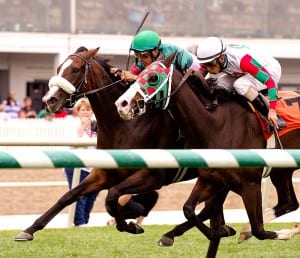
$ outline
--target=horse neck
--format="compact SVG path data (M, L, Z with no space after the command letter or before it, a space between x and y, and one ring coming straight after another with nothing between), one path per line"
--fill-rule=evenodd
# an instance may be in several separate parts
M88 96L90 101L96 118L98 122L98 128L103 132L107 133L112 134L116 133L118 129L124 122L119 116L116 108L114 104L116 100L122 93L122 88L118 83L92 94ZM92 78L94 78L94 82L90 82L94 85L97 85L97 88L104 87L114 82L109 75L105 71L101 69L101 71L97 71L102 75L97 77L96 73L93 73Z
M207 140L212 130L217 130L218 124L216 120L211 113L206 110L203 104L193 91L187 82L182 85L181 89L171 98L170 105L174 107L173 112L175 118L187 141L192 143L196 142L204 148L208 148L208 144ZM173 80L173 85L178 85L178 83L174 83L174 78Z
M185 83L177 93L172 98L170 103L174 108L174 115L177 122L189 144L194 148L240 148L248 146L257 147L263 147L264 143L260 127L255 115L251 114L242 107L236 101L228 101L224 103L220 103L218 107L213 111L208 111L205 107L205 103L210 103L210 100L201 95L204 101L200 100L199 96L200 92L195 92L189 84ZM182 77L174 74L172 87L175 88L178 84ZM249 143L249 138L253 139L253 143ZM196 87L203 87L200 84Z

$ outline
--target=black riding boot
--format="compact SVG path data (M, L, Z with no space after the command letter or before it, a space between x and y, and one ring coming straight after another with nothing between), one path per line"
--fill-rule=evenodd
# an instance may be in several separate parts
M261 93L259 93L257 97L251 102L255 108L256 109L257 109L260 114L268 121L269 105L267 101ZM281 117L277 115L278 119L277 123L278 127L279 130L284 128L286 127L286 123L285 122Z

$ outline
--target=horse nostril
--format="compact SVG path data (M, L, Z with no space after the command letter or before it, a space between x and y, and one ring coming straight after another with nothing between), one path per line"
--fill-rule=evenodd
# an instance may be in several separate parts
M122 100L121 106L124 107L128 105L128 103L125 99L123 102Z
M58 101L57 98L53 97L50 98L46 100L46 104L53 104L57 102Z

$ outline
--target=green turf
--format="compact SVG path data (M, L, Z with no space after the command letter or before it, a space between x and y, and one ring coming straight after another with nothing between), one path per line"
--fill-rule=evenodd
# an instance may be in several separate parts
M113 227L74 228L62 229L45 229L36 233L34 241L26 242L15 242L14 238L20 231L13 230L5 231L0 231L0 258L46 258L50 257L61 258L77 257L84 258L110 258L115 257L126 258L140 258L151 257L155 258L176 257L182 257L186 258L193 257L205 257L208 242L195 228L184 235L175 239L175 243L173 247L160 247L156 244L162 234L171 229L171 225L158 225L154 226L144 226L145 233L140 235L133 235L126 233L120 233ZM237 236L222 239L217 258L226 258L231 257L238 258L269 257L280 258L299 257L299 236L295 236L292 240L286 241L281 241L269 240L261 241L253 238L242 244L237 244ZM292 223L284 224L275 223L266 225L266 229L275 230L292 227ZM242 224L230 224L238 231L242 228Z

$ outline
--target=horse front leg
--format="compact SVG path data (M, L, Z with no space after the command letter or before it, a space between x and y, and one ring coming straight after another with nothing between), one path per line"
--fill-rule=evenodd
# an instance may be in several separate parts
M79 198L92 193L95 193L105 188L104 187L104 182L101 183L101 179L99 178L97 174L91 174L87 177L77 186L70 190L61 197L56 203L37 219L36 219L32 225L20 233L15 237L15 241L29 241L34 239L34 233L38 231L43 229L57 214L67 206L78 200Z
M227 236L231 236L236 234L234 229L226 225L223 216L222 208L223 210L223 204L228 192L226 191L218 194L209 200L205 202L205 206L196 217L203 222L211 218L211 227L216 230L220 230L225 229ZM194 226L194 223L191 221L187 221L182 223L163 235L157 243L161 246L172 246L174 242L174 238L182 235ZM221 213L220 218L223 218L223 223L222 221L218 224L214 222L215 217L212 218L213 214L217 213ZM222 225L220 227L215 225Z
M222 205L228 192L226 189L220 189L219 185L214 185L200 178L199 177L188 199L184 205L183 209L185 217L190 221L210 240L216 240L220 238L228 235L227 229L222 230L223 223L221 226L218 222L215 227L218 230L211 229L204 224L199 217L197 217L195 213L195 209L197 204L210 199L214 196L219 195L215 193L223 193L223 198L220 200L216 200L218 204L211 211L209 217L212 218L221 214L223 215L223 210Z
M139 225L133 222L127 223L126 221L127 218L125 213L124 215L125 203L124 207L119 204L119 199L122 195L129 194L138 194L143 193L154 190L156 185L157 180L155 180L155 176L158 171L152 172L152 173L147 169L140 169L119 184L109 189L107 195L105 204L107 210L109 214L115 218L116 222L116 227L118 231L122 232L126 232L134 234L140 234L144 232L144 229ZM139 205L137 202L135 205ZM145 207L140 207L143 209Z

